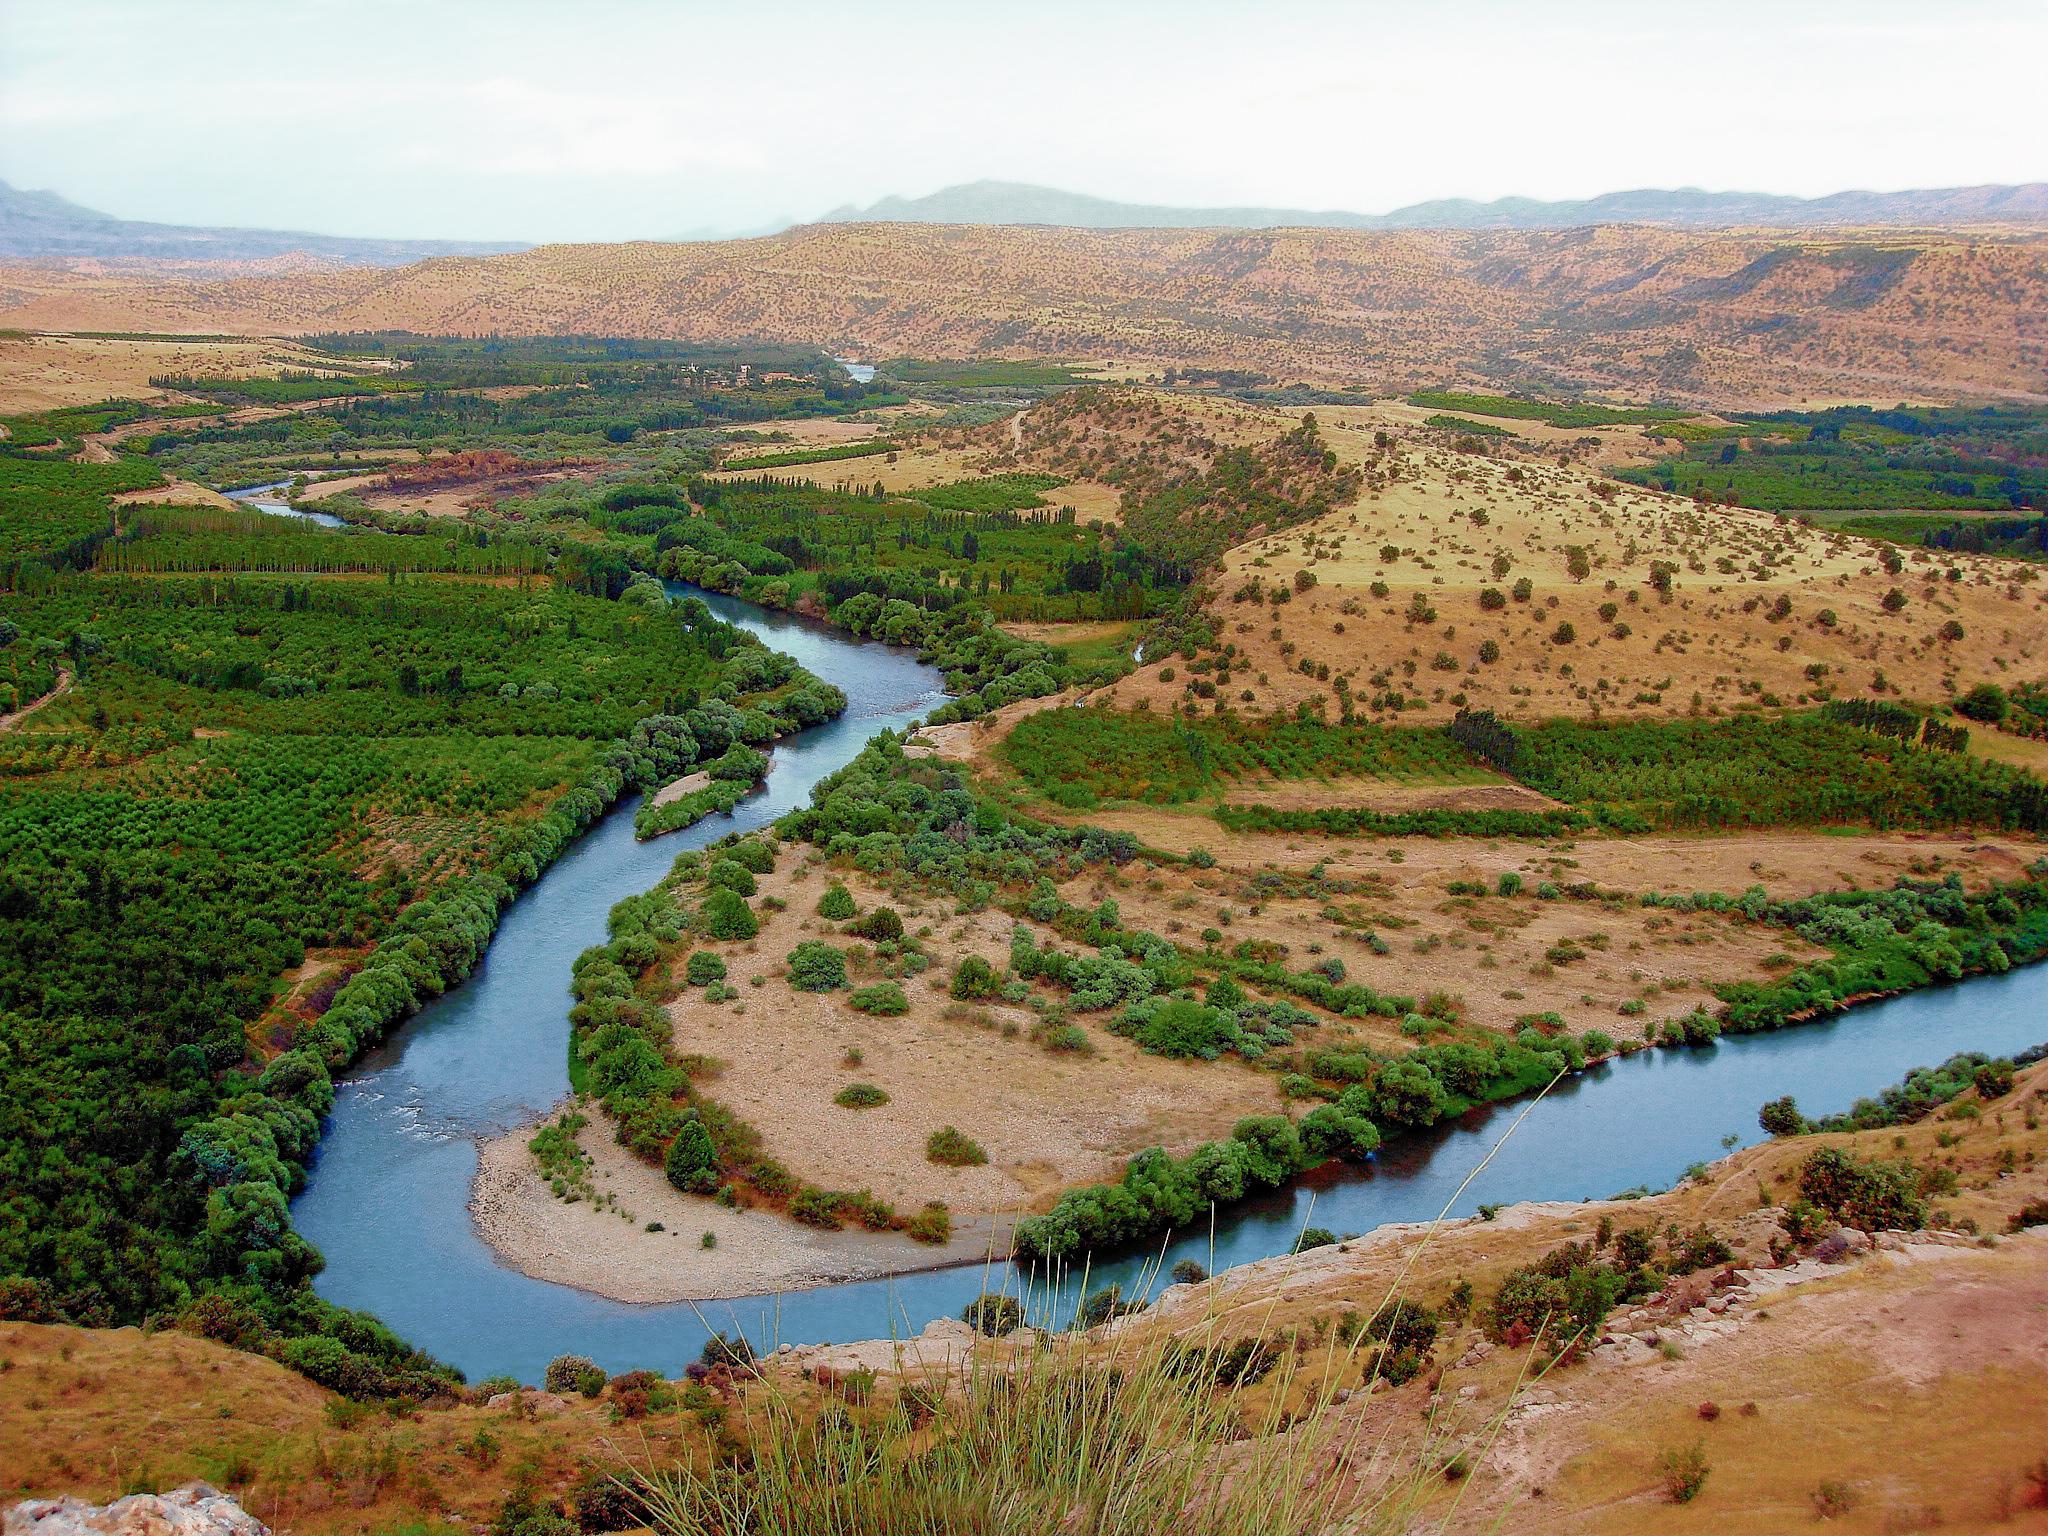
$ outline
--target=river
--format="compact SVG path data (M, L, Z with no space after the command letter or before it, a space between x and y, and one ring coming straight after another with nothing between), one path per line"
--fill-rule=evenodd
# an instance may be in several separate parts
M250 486L222 492L230 499L264 514L295 519L333 529L341 529L348 526L343 519L331 513L295 507L273 494L291 485L289 479Z
M845 716L777 745L765 788L727 815L643 844L632 837L634 799L623 801L510 906L477 973L402 1026L338 1085L336 1107L294 1212L300 1231L327 1256L315 1288L332 1301L373 1312L405 1337L476 1378L504 1373L535 1382L553 1355L579 1352L613 1371L646 1366L673 1374L696 1356L710 1328L743 1330L757 1345L843 1341L917 1332L934 1317L955 1315L984 1288L1021 1283L1009 1265L965 1267L730 1301L649 1305L624 1304L526 1276L499 1264L476 1230L467 1205L480 1140L535 1120L566 1093L568 980L574 955L603 939L610 906L657 883L680 851L768 821L807 801L811 785L847 762L876 731L904 727L939 702L939 675L906 653L729 598L675 585L847 692ZM1320 1171L1280 1194L1232 1208L1216 1228L1176 1239L1164 1253L1218 1268L1288 1251L1304 1224L1357 1234L1382 1224L1472 1213L1484 1202L1599 1198L1638 1186L1667 1187L1689 1166L1762 1139L1755 1113L1765 1100L1791 1092L1808 1115L1829 1113L1962 1049L2009 1054L2048 1035L2048 965L1875 1003L1825 1022L1693 1049L1645 1051L1566 1081L1537 1102L1482 1108L1458 1123L1392 1142L1366 1168ZM1095 1265L1092 1284L1135 1283L1158 1250ZM1505 1147L1460 1196L1457 1188L1513 1126Z

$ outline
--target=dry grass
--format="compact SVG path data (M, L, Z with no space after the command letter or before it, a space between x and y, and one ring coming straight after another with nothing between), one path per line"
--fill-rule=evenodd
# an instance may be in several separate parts
M815 224L756 241L549 247L496 258L447 258L393 271L310 271L223 281L10 269L0 301L6 323L50 328L277 333L394 327L430 333L595 334L725 340L741 335L846 349L868 356L1036 356L1261 370L1279 380L1314 379L1392 393L1453 382L1495 387L1512 377L1736 406L1842 395L1888 400L1926 394L2039 392L2045 343L2029 319L2048 309L2048 238L2008 231L1770 233L1617 227L1565 232L1087 230ZM1873 286L1852 270L1872 246L1907 254Z
M169 336L140 339L104 339L58 334L0 333L0 413L28 412L117 398L164 400L183 398L149 385L151 377L173 375L203 377L274 377L286 371L307 371L331 365L332 360L289 341L260 339L213 342Z
M1910 550L1898 575L1882 566L1892 547L1747 509L1709 507L1564 470L1410 447L1382 455L1365 427L1325 427L1338 455L1367 467L1367 490L1357 505L1237 547L1225 556L1207 609L1238 656L1219 699L1259 712L1319 699L1334 720L1339 675L1362 705L1391 687L1410 696L1402 721L1447 719L1463 702L1517 718L1686 714L1876 694L1879 676L1891 695L1939 703L1979 681L2038 675L2048 654L2048 586L2017 562ZM1166 707L1186 696L1194 678L1165 656L1110 691L1117 704ZM1232 600L1244 585L1290 588L1304 571L1316 584L1282 607ZM1669 602L1652 587L1652 562L1675 567ZM1898 614L1881 606L1895 588L1907 601ZM1488 588L1509 599L1498 609L1481 606ZM1586 574L1572 574L1572 549L1585 551ZM1498 661L1480 659L1486 642L1499 646ZM1526 600L1511 600L1516 582L1528 582Z

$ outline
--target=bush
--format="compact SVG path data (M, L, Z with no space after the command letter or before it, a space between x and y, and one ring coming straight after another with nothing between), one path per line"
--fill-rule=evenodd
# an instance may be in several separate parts
M944 1203L935 1201L927 1204L905 1224L904 1232L914 1241L932 1244L944 1244L950 1240L952 1233L950 1215Z
M937 1165L958 1167L984 1165L987 1161L987 1154L981 1145L949 1124L929 1136L927 1144L926 1159Z
M1336 1234L1329 1229L1318 1227L1308 1227L1299 1234L1291 1251L1296 1254L1317 1248L1334 1245L1338 1240Z
M855 916L857 908L846 886L835 880L827 888L817 905L817 915L833 921L844 921Z
M1176 1262L1172 1268L1171 1277L1175 1284L1196 1284L1208 1279L1208 1271L1202 1264L1190 1259L1183 1259Z
M1799 1134L1806 1126L1805 1118L1799 1111L1793 1096L1787 1095L1766 1103L1759 1112L1759 1124L1766 1133L1774 1137Z
M849 1005L858 1011L875 1016L898 1016L909 1012L909 1002L901 986L894 982L886 981L855 990L848 999Z
M851 925L848 931L854 935L877 943L894 942L902 938L904 930L900 915L890 907L880 905Z
M761 875L772 873L774 868L775 850L769 842L758 836L750 836L732 844L725 850L725 856L741 864L754 874Z
M1994 725L2002 723L2009 713L2010 701L2004 689L1993 683L1980 683L1968 691L1954 706L1957 713L1981 722Z
M1021 1327L1024 1320L1022 1304L1014 1297L996 1293L984 1292L963 1310L960 1318L986 1337L1002 1337Z
M711 865L707 878L712 886L731 891L742 897L751 897L756 894L757 884L753 873L737 861L727 858L718 860Z
M888 1102L890 1097L886 1091L876 1085L857 1082L844 1087L835 1094L833 1102L841 1107L853 1109L877 1107Z
M604 1390L604 1372L598 1369L598 1362L580 1354L557 1354L547 1365L547 1374L541 1377L541 1384L552 1393L583 1393L588 1397L595 1397ZM590 1391L587 1383L596 1378L596 1391Z
M951 982L950 993L953 998L965 1001L981 1000L993 997L998 990L999 979L995 970L987 960L980 956L970 954L961 960L955 968Z
M694 1110L687 1114L664 1158L664 1171L669 1183L680 1191L707 1195L717 1186L719 1169L716 1151L708 1132Z
M811 992L826 992L845 986L847 977L844 954L837 948L819 941L805 941L789 952L787 962L790 984L796 989Z
M2015 1070L2012 1061L2001 1058L1985 1063L1977 1068L1973 1075L1972 1082L1980 1097L1986 1100L2003 1096L2012 1090L2015 1080Z
M1825 1148L1809 1157L1798 1174L1799 1197L1843 1224L1869 1232L1896 1229L1915 1230L1925 1226L1926 1205L1919 1193L1920 1177L1911 1163L1902 1161L1861 1160L1838 1148Z
M700 908L699 920L704 932L712 938L730 941L739 941L754 938L759 932L758 921L742 897L734 891L721 887L712 890Z
M1710 1466L1702 1443L1696 1442L1690 1446L1666 1448L1658 1457L1658 1468L1666 1495L1674 1503L1688 1503L1700 1493L1710 1471Z
M699 950L691 953L686 964L686 980L689 985L702 987L725 979L727 975L727 965L723 958L711 951Z

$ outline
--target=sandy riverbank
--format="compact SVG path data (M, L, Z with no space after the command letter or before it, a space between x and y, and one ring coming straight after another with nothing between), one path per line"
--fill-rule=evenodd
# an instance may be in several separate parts
M583 1132L593 1187L614 1202L603 1209L592 1201L563 1202L539 1176L527 1146L532 1127L483 1142L469 1207L479 1232L502 1263L532 1277L626 1302L659 1303L756 1295L977 1262L1007 1247L1007 1225L985 1218L958 1220L953 1240L942 1247L916 1243L896 1232L817 1231L768 1210L735 1210L673 1190L658 1170L635 1160L595 1125ZM709 1249L701 1241L707 1231L717 1240Z

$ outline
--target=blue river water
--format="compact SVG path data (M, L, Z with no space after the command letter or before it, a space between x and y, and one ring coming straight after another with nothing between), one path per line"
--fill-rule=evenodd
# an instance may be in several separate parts
M467 1206L480 1140L532 1121L567 1093L568 980L574 955L603 939L610 906L657 883L680 851L768 821L808 801L810 786L848 761L877 731L904 727L940 702L939 676L907 653L721 596L676 586L848 692L845 716L777 745L765 788L727 815L643 844L632 837L634 801L622 802L510 907L477 973L401 1027L338 1086L337 1103L294 1218L328 1260L316 1288L333 1302L370 1310L410 1340L476 1378L507 1373L534 1382L555 1354L584 1353L611 1371L643 1367L674 1373L696 1357L710 1329L743 1330L758 1346L904 1335L961 1310L982 1290L1025 1283L1009 1264L974 1265L727 1301L655 1305L624 1304L526 1276L498 1263L476 1229ZM1153 1251L1094 1264L1089 1284L1137 1284L1152 1265L1188 1256L1216 1269L1288 1251L1305 1224L1356 1234L1386 1223L1472 1213L1481 1203L1598 1198L1639 1186L1668 1187L1692 1164L1721 1156L1725 1137L1758 1141L1757 1107L1788 1091L1808 1114L1829 1113L1962 1049L2009 1054L2048 1037L2048 965L1874 1003L1825 1022L1678 1051L1645 1051L1564 1082L1536 1101L1479 1109L1460 1122L1390 1143L1366 1168L1323 1171Z

